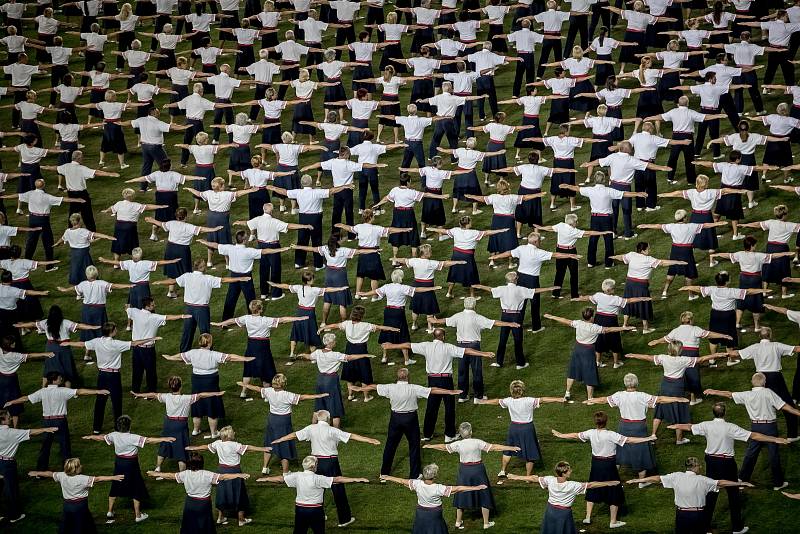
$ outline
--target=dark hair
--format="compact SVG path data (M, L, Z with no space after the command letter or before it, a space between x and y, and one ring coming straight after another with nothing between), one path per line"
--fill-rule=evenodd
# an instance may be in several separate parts
M172 392L177 392L181 389L182 385L182 379L178 376L172 376L167 380L167 385L168 389Z
M582 318L587 321L593 318L595 313L593 308L591 307L586 307L582 310L581 315L582 313Z
M361 99L366 97L369 93L366 88L359 88L356 92L356 98Z
M118 417L115 423L115 430L118 432L129 432L131 427L132 420L130 416L126 415L122 415Z
M188 212L186 208L180 207L175 210L175 218L178 220L185 220L188 215Z
M757 243L757 239L753 236L749 235L748 234L743 241L743 247L745 251L749 251L753 249L756 245Z
M32 135L25 135L23 138L23 143L27 145L34 145L36 144L38 140L36 136Z
M730 280L730 275L725 271L719 271L715 276L715 281L718 286L723 286L727 285Z
M8 252L11 259L18 259L20 258L22 254L22 250L20 246L15 244L14 244L9 247Z
M0 272L0 282L4 284L10 284L13 280L13 278L11 272L6 270L2 270L2 272Z
M528 156L528 162L531 164L538 164L540 158L540 154L539 153L535 151L531 151Z
M719 53L716 55L716 59L717 63L721 63L726 60L727 56L726 53L722 52L724 53Z
M247 239L248 233L242 230L238 230L234 235L236 244L241 244L245 243L246 239Z
M704 79L706 82L710 82L711 80L716 78L716 73L712 71L710 71L705 74Z
M52 305L49 310L46 322L46 327L47 333L49 333L53 340L60 340L60 329L64 319L63 312L59 305Z
M723 402L716 402L712 407L712 412L715 418L724 418L726 411L726 404Z
M15 338L12 336L4 336L0 342L0 346L5 352L9 352L14 348L15 344Z
M617 80L616 76L609 76L606 81L606 89L610 91L615 89L617 85Z
M142 82L146 82L149 78L149 74L146 72L141 72L138 77L138 81Z
M729 154L729 161L731 162L735 162L741 160L742 156L741 152L737 150L731 150Z
M162 172L167 172L171 170L171 161L168 157L159 163L159 170Z
M713 5L713 9L712 14L714 23L718 24L720 23L723 7L722 1L717 0Z
M399 182L401 186L407 186L410 180L410 177L408 173L404 171L399 174Z
M149 306L154 303L154 299L152 297L148 296L149 297L142 297L141 302L142 308L145 308Z
M49 384L55 384L62 375L59 372L55 371L49 371L45 376L46 382Z
M596 411L593 416L596 428L606 428L608 420L608 416L605 412L601 411Z
M749 121L743 120L738 123L737 129L742 142L746 142L749 136Z
M365 141L370 141L374 139L375 137L374 133L370 130L368 130L362 134L362 140Z
M358 305L351 308L350 319L351 321L358 322L362 320L365 314L365 307Z
M557 78L561 77L565 72L565 69L562 67L557 67L554 69L554 73Z
M459 21L468 21L470 18L470 13L465 9L463 9L459 14Z
M636 244L636 251L637 253L641 253L643 252L649 248L649 244L647 242L641 241Z
M339 241L341 236L337 233L331 233L328 239L327 244L328 251L331 256L336 256L337 251L340 247Z
M605 39L608 32L608 28L604 26L599 27L598 41L600 46L603 46L604 39Z
M194 451L190 453L188 459L186 463L187 469L193 471L202 470L204 466L204 457L198 452Z
M115 323L111 321L107 322L102 325L101 332L102 336L107 337L111 335L115 330L116 332L117 327Z

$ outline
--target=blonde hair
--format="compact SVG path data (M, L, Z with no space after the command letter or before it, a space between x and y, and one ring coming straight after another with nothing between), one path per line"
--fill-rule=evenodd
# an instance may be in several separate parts
M519 398L523 396L525 392L525 383L521 380L514 380L510 383L509 390L512 398Z
M788 209L786 205L782 204L778 205L773 208L773 213L776 218L780 219L786 216L788 212Z
M199 339L198 344L200 348L211 348L213 343L213 339L212 335L208 333L205 333L200 335Z
M273 388L284 389L287 383L287 376L281 373L277 373L273 378L271 382Z
M616 284L615 280L610 278L602 281L601 286L602 291L608 293L612 292L615 288Z
M69 221L71 226L77 226L81 225L83 221L80 213L73 213L73 214L69 216Z
M91 266L87 266L85 270L85 274L88 280L92 281L96 280L99 274L98 269L93 265L89 265Z
M694 314L690 311L684 311L680 316L680 320L681 324L691 324L693 321Z
M249 311L253 315L260 315L263 310L263 301L258 299L250 302L248 306Z
M508 194L510 190L510 186L508 182L504 179L500 179L496 184L496 189L498 194L503 195Z
M228 425L219 430L219 436L222 441L230 441L235 438L235 434L234 430L232 426Z
M396 269L392 271L390 278L393 283L402 283L404 275L403 271L400 269Z
M687 211L683 209L679 209L675 211L674 216L674 220L677 222L683 221L686 217L687 215Z
M68 458L64 463L64 473L68 476L74 476L79 475L82 471L82 466L81 462L79 458Z
M143 250L139 247L135 247L131 252L131 256L133 261L139 261L141 260L143 255Z
M205 132L198 132L195 137L195 139L198 145L204 145L208 144L209 138L209 134Z

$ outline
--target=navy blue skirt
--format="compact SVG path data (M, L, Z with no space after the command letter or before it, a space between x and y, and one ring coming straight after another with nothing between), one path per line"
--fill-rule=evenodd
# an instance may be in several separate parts
M719 248L718 239L716 233L716 228L704 228L694 239L693 246L699 250L716 250ZM713 216L710 211L697 211L693 210L690 216L690 222L693 223L701 224L713 222Z
M155 204L168 206L167 207L155 209L155 219L158 221L163 222L175 220L175 213L178 208L178 191L155 191ZM195 184L198 182L195 179Z
M211 228L222 226L222 229L212 232L207 233L207 241L222 244L231 244L230 212L218 212L209 210L208 212L206 225Z
M356 273L357 277L366 278L373 280L386 280L385 273L382 265L381 258L379 253L375 253L371 254L362 254L358 256Z
M741 195L737 193L735 194L723 194L717 202L715 209L715 213L725 217L729 220L740 220L744 218L744 214L743 209ZM729 186L729 187L738 189L737 187Z
M561 124L569 121L569 98L555 99L550 101L550 111L547 122L553 124Z
M45 347L46 351L55 353L54 357L45 359L44 362L42 376L46 376L49 372L57 372L63 377L65 381L73 382L77 379L78 375L75 365L71 348L68 346L62 346L58 343L53 341L47 341Z
M565 198L576 196L576 192L568 189L559 188L561 184L575 185L575 173L566 172L553 173L550 182L550 194L558 197ZM575 169L575 165L574 158L554 158L553 163L553 168L568 169Z
M736 327L736 323L735 310L717 310L712 307L709 318L709 326L708 330L731 336L732 340L722 339L716 340L716 343L727 347L736 348L738 345L738 331Z
M482 172L487 173L492 172L497 169L501 169L507 167L505 152L503 154L491 156L487 156L483 159L482 168ZM486 152L493 152L502 150L506 147L504 142L498 142L490 139L488 143L487 142Z
M503 215L493 214L491 222L491 229L506 229L506 231L498 234L490 235L488 245L488 251L492 253L501 253L515 249L518 245L518 241L516 237L515 219L515 215Z
M420 240L415 212L413 208L394 208L393 210L391 226L395 228L412 228L411 232L406 232L394 233L388 236L388 240L391 245L395 247L407 246L414 247L419 247Z
M250 218L254 218L263 214L263 204L270 202L269 192L264 188L260 188L257 190L247 195L248 201L248 214Z
M307 320L293 322L290 340L293 341L301 342L308 346L320 347L322 345L321 340L317 332L318 328L317 321L314 308L310 309L298 307L295 315L298 317L308 317Z
M453 198L459 200L472 202L466 198L465 195L481 196L482 194L481 188L477 178L477 174L473 168L470 172L462 174L455 175L453 182Z
M341 142L339 137L333 140L326 139L323 140L323 145L329 150L320 152L320 162L324 162L332 159L337 158L338 152L341 147ZM330 175L330 171L321 171L326 175Z
M623 446L617 446L616 455L617 464L630 468L635 471L650 470L654 469L656 464L653 447L651 443L645 443L635 444L627 443ZM631 437L646 437L650 435L647 426L646 420L638 421L632 421L620 419L617 432L624 436Z
M415 292L411 300L411 311L416 314L435 315L439 313L440 309L436 295L436 291L419 292ZM427 280L415 279L413 283L414 287L434 287L434 280Z
M330 304L342 306L350 306L353 302L351 293L349 287L349 283L346 268L338 268L327 266L325 273L325 288L348 287L346 290L333 292L325 292L323 296L323 301Z
M299 187L299 183L298 166L293 166L285 165L278 163L276 167L276 171L281 172L294 172L294 174L275 177L274 183L277 187L289 190L296 189ZM274 196L281 198L285 198L284 196L278 193L274 193Z
M387 327L399 328L400 332L386 331L380 331L378 342L383 343L387 342L392 344L403 343L410 341L410 335L408 325L404 308L399 308L388 306L384 307L383 325Z
M174 437L176 441L160 443L159 448L158 455L167 458L171 458L183 462L187 461L188 457L188 453L185 448L191 444L189 435L188 420L184 418L171 418L165 415L161 437Z
M762 281L769 283L782 284L783 279L791 276L791 258L787 256L778 258L774 257L769 263L765 263L762 268ZM788 244L767 242L765 253L770 254L788 252L789 248Z
M685 261L688 265L673 265L669 266L667 274L670 276L683 276L689 279L695 279L699 276L693 252L693 246L689 246L677 245L673 243L671 247L670 255L669 259L677 261Z
M448 529L442 513L442 507L431 508L427 507L417 506L413 523L411 534L448 534Z
M130 306L141 310L143 306L143 300L151 296L150 287L148 282L141 282L136 284L129 290L128 303Z
M114 475L125 475L124 479L120 481L112 481L109 497L126 497L141 501L146 500L149 495L142 476L140 466L138 460L138 456L130 457L124 457L116 456L114 466Z
M111 243L111 251L117 254L124 255L131 254L134 248L140 247L138 235L138 230L137 223L126 221L116 221L114 228L114 237L117 239Z
M470 486L487 485L486 489L478 491L463 492L455 494L453 501L454 507L460 509L476 510L482 508L486 508L490 510L495 510L496 506L485 466L481 461L474 463L460 463L457 478L457 485L466 486Z
M543 149L544 145L540 142L535 142L528 140L532 138L540 138L542 137L540 125L538 116L523 115L522 120L522 125L530 127L518 131L514 144L515 148Z
M84 248L70 248L70 268L68 280L70 285L77 285L86 279L85 271L88 266L94 265L90 252L90 247Z
M230 158L229 170L238 171L242 171L253 167L250 162L251 158L251 153L249 145L245 144L240 144L231 149Z
M540 197L535 199L525 200L516 208L514 217L516 221L531 227L535 225L542 225L543 221L542 216L542 202ZM542 189L529 189L520 185L517 194L522 196L530 194L540 193Z
M640 93L638 99L636 115L639 119L662 114L664 111L660 95L658 90L652 90Z
M446 221L446 216L444 208L444 204L442 199L425 197L422 201L422 209L421 220L423 224L434 226L443 226ZM441 194L443 190L439 189L426 188L426 192L437 194Z
M270 383L277 372L272 353L271 354L270 338L248 338L244 356L256 358L255 360L244 363L243 370L243 377L260 378L263 383Z
M568 378L582 382L588 386L599 386L600 382L596 362L595 349L593 345L587 345L576 342L571 355L567 373Z
M763 294L757 294L753 295L747 295L744 299L735 301L737 310L749 311L753 313L764 313L764 298ZM760 273L740 273L739 280L739 289L762 289L762 277Z
M669 403L656 405L654 419L663 420L673 424L683 424L691 422L688 403ZM669 379L666 377L662 377L660 392L660 396L667 396L684 397L685 393L685 381L683 377L676 379Z
M64 500L63 505L61 523L58 530L59 534L94 534L96 531L96 527L88 505L88 499L84 498L79 500Z
M480 277L475 260L473 251L468 252L454 248L451 258L454 261L466 261L465 264L452 265L449 269L447 280L448 283L459 283L464 287L469 287L476 284L480 284Z
M316 127L302 124L298 124L301 122L315 122L312 106L310 101L302 101L294 106L292 121L292 132L299 134L308 134L312 135L316 134Z
M105 122L104 125L103 134L100 151L104 153L124 154L128 152L123 131L120 125L114 122Z
M332 418L341 418L344 414L344 407L342 399L338 373L328 374L318 373L316 384L316 393L328 393L327 397L315 399L315 410L327 410L330 414Z
M17 373L5 375L0 375L0 406L4 406L6 402L19 398L22 396ZM19 416L23 411L23 405L18 404L16 405L12 405L6 408L12 416Z
M196 165L194 171L195 175L203 178L199 180L194 180L194 189L201 192L206 191L211 189L211 182L216 176L214 165L204 165Z
M507 434L506 445L519 447L520 451L506 451L502 454L506 456L512 456L520 458L527 462L541 461L541 454L535 427L533 423L516 423L511 421Z
M175 279L187 272L193 272L191 250L190 245L182 245L170 242L167 242L164 255L164 260L181 259L176 263L168 264L164 265L164 275L169 278Z
M571 508L556 507L548 503L541 525L540 534L576 534L576 530L573 516Z
M272 447L272 454L281 459L292 460L297 457L297 453L295 441L293 440L276 444L271 443L275 440L294 432L291 418L291 414L280 415L269 413L265 434L264 446L268 447Z
M345 101L347 98L344 88L339 79L337 85L327 86L324 89L324 98L325 108L330 109L336 109L346 107L342 104L331 104L331 102ZM337 81L328 79L328 82Z
M191 405L191 411L192 417L201 417L218 418L225 417L225 411L222 397L214 397L200 399ZM215 392L220 391L219 380L219 374L199 375L193 373L191 378L192 386L192 393Z
M81 322L85 324L96 326L101 326L108 322L108 319L105 305L89 305L83 304L81 311ZM92 330L80 330L80 339L84 342L101 336L101 329L96 329Z
M593 456L592 458L589 478L589 482L621 481L617 466L617 460L615 456L603 458ZM586 494L586 501L594 503L604 503L613 506L620 506L624 504L624 495L622 485L608 487L587 489Z
M216 489L215 505L217 509L227 513L234 514L240 512L248 512L250 508L250 502L244 479L236 478L236 479L220 481ZM237 474L242 472L239 465L233 466L229 466L220 464L218 470L219 474Z
M374 383L373 375L370 358L362 358L354 361L344 362L342 366L341 379L347 382L353 383L370 384ZM345 349L345 354L351 355L356 354L368 354L368 343L352 343L348 340Z
M585 111L594 110L598 104L597 98L593 97L577 97L578 94L583 93L594 93L595 89L591 81L587 78L576 82L574 86L570 88L570 92L568 101L570 109L578 111Z
M612 332L614 333L599 334L595 343L595 351L602 354L609 352L620 354L623 352L621 336L619 332ZM594 318L594 324L604 327L618 327L619 324L617 315L612 315L596 312Z
M216 526L214 520L212 506L210 498L203 499L199 499L187 496L185 500L181 523L180 534L215 534L216 530Z
M625 305L623 313L628 316L637 317L643 320L652 320L654 316L652 301L646 301ZM624 290L623 298L642 297L650 297L649 282L627 278Z

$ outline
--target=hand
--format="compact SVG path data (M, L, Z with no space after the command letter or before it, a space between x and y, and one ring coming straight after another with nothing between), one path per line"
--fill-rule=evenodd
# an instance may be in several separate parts
M98 390L97 393L99 395L110 395L110 391L106 389L101 389L103 390Z

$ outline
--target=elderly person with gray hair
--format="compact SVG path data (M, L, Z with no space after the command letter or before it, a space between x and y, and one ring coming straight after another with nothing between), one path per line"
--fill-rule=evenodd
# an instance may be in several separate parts
M435 482L440 468L435 464L429 464L423 468L421 478L407 480L385 475L380 476L382 482L391 482L405 486L417 494L417 506L411 534L446 534L448 530L442 512L442 498L464 492L477 492L487 489L487 484L468 486L459 485L455 486L446 486Z
M343 431L330 425L330 413L326 410L320 410L313 413L312 423L297 432L293 432L273 441L273 444L294 440L310 442L312 454L317 460L317 474L325 476L336 477L342 475L341 469L338 459L338 443L347 443L351 440L378 446L380 441L354 433ZM335 483L331 488L336 506L339 522L338 527L347 527L356 520L352 515L345 490L343 485Z
M336 344L336 333L327 333L322 336L323 348L315 350L309 354L298 354L297 359L305 359L316 363L319 373L317 378L316 389L319 394L328 394L326 397L315 399L315 410L326 410L330 413L334 427L339 427L341 418L344 414L344 407L342 399L338 373L343 363L365 358L371 358L375 356L368 354L345 354L333 350Z
M674 214L674 223L664 224L643 224L637 225L637 229L659 229L670 235L672 243L669 259L685 262L685 264L670 265L667 274L664 288L661 295L661 299L666 299L669 288L676 276L685 276L687 286L691 285L698 276L697 268L693 252L695 239L703 230L728 225L725 221L702 223L689 222L689 213L683 209L677 209Z
M429 148L429 159L437 155L437 149L443 137L446 136L449 145L452 150L458 147L458 132L455 119L457 109L461 106L465 105L467 101L474 100L482 100L485 96L459 96L453 94L453 83L449 81L444 81L441 86L442 92L432 97L419 100L418 102L425 103L436 108L434 131Z
M257 482L284 483L289 487L296 489L294 525L294 533L307 533L310 528L315 533L323 533L325 529L325 514L323 508L324 489L332 489L333 484L362 483L369 483L368 478L355 478L339 476L326 476L317 474L318 460L315 456L306 456L302 462L303 472L288 472L282 475L258 478Z
M751 431L774 437L778 437L778 428L776 418L778 410L800 417L800 410L786 402L772 390L765 387L766 383L766 377L764 373L756 372L751 379L752 389L748 391L735 392L711 389L705 390L704 394L719 396L732 399L734 403L744 405L751 421ZM750 440L739 474L739 480L750 481L757 459L764 444L760 441ZM777 491L789 485L784 480L777 444L773 443L766 443L773 482L773 489ZM790 443L798 440L798 437L787 438Z
M655 407L659 404L682 403L688 403L688 399L681 397L655 396L638 390L639 382L637 375L628 372L623 378L624 390L616 392L606 397L595 397L584 402L588 405L607 404L611 407L619 408L620 420L617 431L623 436L640 438L652 435L647 429L647 410ZM649 443L640 443L617 447L616 454L617 464L638 471L639 477L644 477L648 471L654 470L656 465L654 451Z
M518 451L519 447L488 443L482 440L474 438L472 425L468 422L462 422L458 429L459 440L448 444L425 444L423 448L458 454L460 460L457 478L457 485L472 486L485 485L485 489L473 492L460 493L455 496L453 505L456 509L456 517L455 528L464 529L463 514L465 509L470 510L480 509L483 519L483 528L488 529L496 524L489 520L490 513L495 510L495 503L486 470L481 458L483 452L491 452Z

